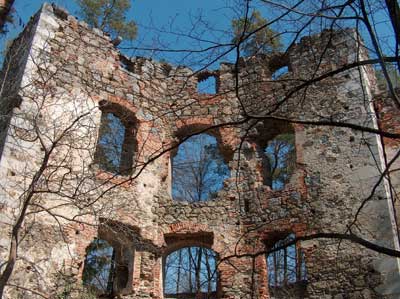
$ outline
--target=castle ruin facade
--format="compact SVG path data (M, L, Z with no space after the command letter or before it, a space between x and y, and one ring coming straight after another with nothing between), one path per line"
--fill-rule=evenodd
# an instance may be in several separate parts
M195 72L184 66L174 66L143 57L127 58L114 47L109 37L54 6L44 5L14 42L6 58L2 74L0 136L0 256L2 265L9 260L13 231L19 222L17 259L5 293L6 298L293 298L400 298L399 264L396 259L372 249L368 244L396 249L398 245L396 221L396 207L391 200L396 193L397 177L392 173L392 184L380 175L387 162L396 155L398 144L389 135L383 138L373 130L389 131L395 127L397 117L382 94L377 101L374 72L367 66L345 68L350 64L368 58L355 30L326 31L314 36L304 38L287 52L241 59L234 64L222 62L219 69ZM204 133L216 141L214 148L228 171L219 188L206 200L200 196L199 200L174 199L174 159L185 142ZM292 162L279 187L272 185L271 164L265 157L265 148L282 133L293 138ZM88 249L105 241L112 250L110 265L98 271L108 276L103 292L94 278L87 273L90 262L105 254L105 248L94 254ZM175 265L170 255L188 248L187 254L178 256L192 266L190 248L206 248L196 253L200 265L204 261L199 252L208 257L206 275L195 271L195 265L188 271L170 270ZM114 154L104 140L117 134L110 123L113 119L124 129ZM198 83L212 77L217 84L213 93L198 93ZM167 281L181 272L180 284L198 287L185 289ZM274 72L287 66L288 72L274 79ZM366 246L354 238L342 239L344 235L358 237L368 241ZM280 253L284 262L276 262Z

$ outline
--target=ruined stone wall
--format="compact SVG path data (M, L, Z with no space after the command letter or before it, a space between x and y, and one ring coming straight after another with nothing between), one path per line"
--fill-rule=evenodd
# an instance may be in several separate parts
M314 72L316 57L323 71L332 71L356 59L357 34L352 30L337 32L326 31L317 36L304 39L287 54L243 59L240 63L238 98L234 86L234 66L225 62L213 75L217 76L218 90L215 95L197 93L198 78L210 73L198 74L185 67L177 67L143 58L128 58L121 55L103 33L86 25L58 8L46 5L28 28L38 27L30 33L33 41L27 66L23 70L27 87L18 91L23 104L13 110L12 125L8 126L5 148L2 158L2 214L9 218L8 225L1 228L2 241L1 258L7 257L7 235L18 214L18 207L26 198L26 188L44 165L37 182L25 226L29 232L20 245L19 257L12 282L48 295L52 298L74 287L79 289L85 256L85 249L96 236L108 241L122 252L119 258L127 264L128 284L121 292L124 298L163 298L162 281L162 262L166 255L176 249L191 245L213 248L221 260L232 255L250 254L265 250L268 244L290 232L302 236L318 232L345 232L362 200L368 195L379 173L370 151L380 160L375 136L343 128L294 124L296 148L296 168L284 190L272 190L262 182L262 158L257 148L266 142L280 126L280 121L257 118L261 116L290 117L299 120L320 120L333 115L334 120L364 125L372 123L369 93L372 85L367 76L358 82L365 69L350 70L333 77L316 81L304 92L288 94L290 89L319 74ZM377 263L377 254L345 241L322 239L300 242L305 255L307 271L307 287L303 298L380 298L395 293L381 263ZM180 139L211 127L209 133L216 137L232 174L213 200L196 203L174 201L171 196L171 158ZM102 109L125 110L135 124L136 149L133 169L128 175L117 175L102 170L96 162L96 149ZM262 253L253 260L249 255L219 264L219 298L269 298L266 261ZM358 224L364 230L355 232L370 240L392 247L388 210L385 201L373 200L367 206L368 213L361 215ZM34 298L35 294L26 290L8 288L8 298ZM289 72L273 82L270 74L283 65L289 65ZM254 117L252 122L241 122L246 115ZM231 126L220 126L232 122L239 122ZM376 196L385 196L380 189Z

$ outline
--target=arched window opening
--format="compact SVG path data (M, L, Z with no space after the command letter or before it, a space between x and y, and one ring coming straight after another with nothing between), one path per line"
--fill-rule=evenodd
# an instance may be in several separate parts
M284 246L295 239L295 235L290 233L287 237L276 242L271 249L276 250L267 255L268 281L271 295L275 298L289 298L287 294L297 295L292 298L302 298L302 296L297 296L304 293L305 291L307 280L307 273L304 255L301 249L294 244L288 246Z
M279 190L283 189L288 182L293 171L295 166L296 157L295 152L295 145L294 134L290 133L285 133L276 136L275 138L268 142L266 147L264 149L265 160L266 160L265 166L267 174L265 177L265 183L270 186L274 190Z
M164 263L164 298L168 298L195 299L199 298L206 299L212 299L217 298L217 286L218 282L217 267L217 255L213 250L203 247L185 247L173 252L166 257Z
M218 191L223 188L223 183L226 178L230 177L230 171L219 149L217 140L214 136L207 134L199 134L189 138L180 145L176 153L172 158L172 195L175 200L184 200L192 202L198 202L207 200L216 197Z
M114 249L106 240L96 239L87 247L82 280L83 278L83 284L88 288L91 293L98 295L110 295L113 293L113 289L115 274L115 253Z
M99 137L97 146L96 157L97 162L102 169L116 174L120 174L124 175L132 172L134 152L136 143L135 136L135 123L134 116L127 113L121 113L122 109L112 105L107 104L102 106L102 110L101 123L99 133Z

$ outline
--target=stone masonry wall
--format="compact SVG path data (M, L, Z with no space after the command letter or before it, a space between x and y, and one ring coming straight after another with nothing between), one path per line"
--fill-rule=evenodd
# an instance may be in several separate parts
M233 255L243 255L218 264L219 285L217 298L270 298L265 255L251 255L267 249L267 245L291 232L298 236L321 232L345 232L362 200L368 196L379 175L374 158L380 160L377 136L339 127L315 126L298 123L291 125L295 134L296 163L294 172L284 190L271 190L262 180L262 157L257 149L282 126L282 122L262 117L320 120L326 117L334 120L373 126L370 103L373 84L365 69L350 70L322 80L317 80L304 91L287 94L291 89L323 71L332 71L355 60L358 36L354 30L326 31L316 36L304 38L287 53L243 59L240 63L238 98L234 88L234 66L224 62L218 71L198 74L186 67L174 66L140 57L128 58L120 54L107 36L56 7L45 5L22 34L31 37L23 44L30 49L29 57L23 56L15 74L22 72L24 88L10 88L1 105L13 107L11 122L0 128L6 134L1 162L1 235L0 260L7 258L8 234L32 185L34 190L24 228L27 233L20 243L19 256L11 282L25 289L8 287L7 298L39 298L38 293L54 298L67 293L73 298L82 297L81 282L85 250L95 237L105 239L122 252L119 258L127 264L128 284L119 294L124 298L163 298L163 260L170 252L185 246L203 246L213 249L221 260ZM396 269L387 270L383 265L395 261L349 242L329 239L316 239L299 243L305 255L307 271L307 287L303 298L394 298L398 295ZM197 203L174 201L171 195L171 159L179 141L189 135L207 129L217 140L232 173L214 199ZM96 152L102 109L110 109L128 116L135 125L135 148L133 170L127 175L117 175L102 170L96 162ZM381 185L358 219L354 232L381 245L393 246L389 216L384 189ZM217 77L218 89L216 94L197 94L198 77L211 75ZM275 81L270 77L278 67L289 65L289 72ZM22 99L18 107L9 104L14 94ZM6 84L21 82L6 76ZM316 60L320 62L318 73L314 74ZM249 114L253 121L242 121Z

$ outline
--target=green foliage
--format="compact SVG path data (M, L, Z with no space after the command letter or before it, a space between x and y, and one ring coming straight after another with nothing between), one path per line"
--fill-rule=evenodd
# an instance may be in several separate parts
M132 40L136 38L137 32L137 28L136 23L132 20L127 20L125 15L131 6L130 0L76 0L76 1L80 8L80 14L87 23L92 26L100 29L109 34L114 38L120 36L127 40Z
M261 29L254 33L254 31L264 26L268 21L262 17L260 12L258 10L254 10L251 15L246 22L246 18L241 18L232 20L232 25L234 36L232 42L238 44L241 39L240 50L247 56L251 56L260 53L269 53L277 51L281 48L281 43L279 35L274 31L267 27Z
M58 299L94 299L98 298L97 294L91 290L79 284L79 280L75 275L71 273L70 269L67 268L64 263L61 269L55 273L54 278L56 283L55 286L55 291L51 298Z
M295 145L294 134L288 133L277 135L273 140L271 140L268 144L264 151L269 160L270 166L270 173L271 177L272 189L277 190L282 189L289 180L295 166L296 157L295 154Z
M113 248L105 241L100 239L96 239L87 247L86 252L86 256L83 274L82 277L83 285L86 286L89 292L103 294L110 293L112 289L114 268L114 255Z
M99 140L97 152L98 159L102 169L115 173L118 173L120 170L121 158L125 134L125 127L120 119L112 113L103 113L101 121L101 127Z
M400 75L396 65L394 64L386 64L386 68L390 79L394 88L400 88ZM388 89L388 84L381 69L377 70L376 69L376 73L377 81L378 85L384 89Z
M20 27L22 24L21 25L22 22L20 17L16 16L15 10L13 6L15 0L8 0L6 1L2 1L2 4L0 8L0 13L3 19L2 26L0 29L0 35L5 35L8 31L7 25L12 24L16 25L18 19Z

